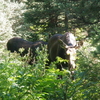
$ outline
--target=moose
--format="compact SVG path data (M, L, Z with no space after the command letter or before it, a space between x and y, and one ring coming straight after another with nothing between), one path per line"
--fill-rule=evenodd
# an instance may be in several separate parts
M41 40L35 42L31 42L23 39L22 38L14 37L15 38L10 38L12 39L8 40L7 45L7 49L11 51L12 52L16 51L18 53L22 56L26 55L28 52L28 51L31 53L29 55L31 58L28 63L31 65L33 64L33 59L36 54L36 48L39 47L41 48L41 45L47 45L47 42L45 42ZM24 51L22 52L19 51L20 48L24 48ZM29 49L29 47L30 48L30 52Z
M48 42L48 48L47 46L48 50L49 58L48 56L49 60L49 62L57 61L56 60L56 58L57 56L63 58L61 59L66 59L67 60L66 63L63 62L58 65L57 66L58 69L62 70L62 68L67 68L73 73L74 73L73 70L74 69L76 68L75 64L76 56L76 48L78 47L77 44L75 37L72 33L66 32L66 33L62 35L63 34L56 34L52 36Z
M11 51L12 52L17 51L15 52L20 53L21 56L23 56L28 53L28 49L32 46L33 42L27 41L21 38L15 37L13 39L12 37L9 41L8 39L7 45L7 49ZM20 48L24 48L24 51L22 52L19 51Z
M36 50L39 46L39 50L42 50L42 46L47 45L47 42L40 40L38 41L32 43L34 44L30 47L30 51L31 61L30 59L29 63L31 66L34 62L34 57L38 56L37 55Z

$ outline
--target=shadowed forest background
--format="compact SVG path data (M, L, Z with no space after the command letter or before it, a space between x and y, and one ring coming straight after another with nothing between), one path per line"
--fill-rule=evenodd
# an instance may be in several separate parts
M0 0L0 100L99 100L100 98L100 1L98 0ZM42 40L48 42L49 38L56 33L63 34L66 32L72 32L75 36L77 41L83 41L83 46L77 50L77 57L76 64L77 68L75 70L75 80L71 80L69 76L70 76L70 71L66 69L60 72L56 67L55 63L62 61L63 60L59 58L57 62L53 62L50 66L46 66L46 61L48 60L47 47L43 47L42 50L37 49L38 56L36 56L38 60L32 65L27 65L27 60L29 59L28 55L24 56L25 57L20 57L20 55L16 53L10 53L7 49L6 45L7 41L13 37L20 37L24 39L29 41L33 41ZM64 79L57 79L57 75L62 75Z

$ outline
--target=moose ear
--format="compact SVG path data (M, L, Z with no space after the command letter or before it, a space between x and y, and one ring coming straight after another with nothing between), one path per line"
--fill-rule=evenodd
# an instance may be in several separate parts
M63 45L63 41L60 39L58 39L59 44Z
M68 48L68 47L60 38L58 41L61 47L64 48Z
M58 39L58 43L59 43L61 48L65 48L64 42L60 39Z

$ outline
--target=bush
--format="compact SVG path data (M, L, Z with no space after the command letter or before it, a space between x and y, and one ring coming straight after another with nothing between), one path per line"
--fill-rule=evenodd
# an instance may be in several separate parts
M7 55L2 55L3 60L4 61L0 63L0 75L2 78L0 80L0 98L10 100L8 99L16 100L20 99L24 100L28 99L39 100L37 99L46 100L56 99L60 100L64 98L64 91L65 89L61 87L65 86L64 82L66 81L64 80L58 80L57 77L59 70L57 70L54 68L52 68L56 66L53 64L52 63L52 67L48 69L45 68L46 61L47 59L47 55L45 49L43 49L43 50L39 52L39 51L40 50L36 51L40 53L38 54L40 55L36 57L39 59L35 64L31 66L26 64L26 63L20 60L24 59L25 62L25 59L26 58L22 58L14 53L14 57L13 54Z
M80 55L80 60L79 58L77 62L78 64L77 70L76 68L75 80L71 80L69 76L69 73L70 71L64 69L63 71L59 71L56 67L55 62L50 64L50 66L48 66L46 65L47 59L46 47L41 50L40 52L39 47L36 52L38 53L37 59L38 59L32 66L27 64L27 57L22 58L17 54L15 53L11 54L10 52L10 57L8 51L7 53L2 55L2 62L0 62L0 77L1 75L0 82L0 98L6 100L31 100L71 100L69 99L78 100L96 100L98 99L100 94L99 93L100 89L99 88L100 82L99 67L99 63L93 63L92 58L91 60L86 58L86 56ZM62 79L58 79L58 75L62 75L63 78Z

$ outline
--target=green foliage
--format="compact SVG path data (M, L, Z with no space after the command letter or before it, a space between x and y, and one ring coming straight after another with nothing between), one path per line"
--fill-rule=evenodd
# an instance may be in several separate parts
M24 13L26 21L33 24L34 25L38 26L39 25L47 25L45 26L46 30L43 30L49 33L58 33L58 31L60 32L65 30L63 30L65 27L63 17L65 17L64 12L67 6L67 2L66 2L63 0L63 2L53 0L49 1L45 0L42 2L43 1L38 2L40 1L29 1L26 3L28 6L28 11ZM61 14L61 18L60 16Z
M41 25L35 26L37 25L33 25L29 27L31 28L30 29L35 32L33 33L35 34L30 34L30 38L29 39L33 41L40 40L42 40L47 41L47 37L48 39L49 37L48 33L44 32L46 28L45 29L46 25Z
M47 100L56 99L60 97L60 98L64 98L63 95L64 95L63 92L64 89L61 89L65 80L57 80L57 73L59 73L59 70L54 69L53 66L55 66L54 63L50 69L46 69L45 66L47 58L46 59L47 54L45 53L45 49L43 49L43 51L36 50L38 51L39 56L37 56L38 61L32 66L25 64L21 61L19 60L22 59L17 55L12 56L12 54L11 53L9 57L5 57L4 55L4 60L1 64L0 62L0 77L1 75L0 84L0 98L5 99L9 99L7 100L13 99L17 100L19 99L23 100L30 99L36 100L40 99L43 100ZM17 57L18 56L18 59L16 59Z
M1 0L0 3L0 31L0 100L99 100L100 96L100 45L99 41L100 37L100 27L98 19L100 14L99 9L99 0L73 0L69 1L63 0L59 1L55 0L41 0L43 1L37 0L27 0L27 6L21 2L20 4L12 2L8 2ZM46 40L48 39L48 33L54 34L58 32L62 33L66 31L66 29L71 29L75 28L75 33L79 40L88 37L84 44L83 48L79 49L76 63L77 67L74 74L75 80L71 80L70 75L70 71L66 69L60 71L56 67L56 63L63 62L67 62L67 60L64 60L58 57L57 62L53 62L49 65L47 65L48 56L47 53L46 46L41 52L38 47L37 51L38 55L35 62L32 66L27 64L27 63L30 58L28 55L21 58L18 54L14 53L13 54L8 52L4 49L8 39L14 36L19 35L24 38L34 41L39 39ZM62 75L62 79L58 79L58 75ZM23 18L25 14L25 19ZM52 23L53 19L55 21ZM68 16L68 19L65 17Z
M97 30L96 28L100 26L99 23L99 14L100 16L99 7L100 5L99 0L88 0L90 1L82 0L78 0L72 1L74 0L69 1L63 0L59 1L55 0L51 0L49 1L45 0L41 1L37 0L28 0L26 3L27 7L27 11L24 13L25 19L25 20L27 23L31 23L33 27L34 27L33 32L31 36L32 38L36 37L40 38L41 36L44 37L45 35L45 39L48 40L49 35L52 35L56 33L62 33L60 34L67 32L65 31L70 31L75 34L78 38L79 40L87 38L94 38L94 35L96 36L95 34L98 33L99 27ZM79 32L78 34L77 29L81 30L80 34ZM99 37L99 35L98 35L95 38ZM39 30L40 28L38 27L41 27L41 30ZM37 34L38 32L40 35L40 36ZM87 34L84 34L85 33Z
M77 63L78 63L78 69L79 67L78 73L79 71L78 76L78 80L79 78L82 83L80 88L83 92L83 95L82 95L84 99L90 100L95 99L99 100L98 99L100 95L99 93L100 89L98 87L100 84L100 75L99 73L100 69L99 64L100 66L100 61L94 58L92 54L92 53L85 54L85 52L81 51L83 52L79 52L80 58Z
M39 59L31 66L26 63L27 59L26 57L23 58L22 58L17 54L15 53L11 54L13 53L6 52L6 56L5 54L2 54L2 62L0 62L0 77L1 75L0 82L0 99L9 100L33 100L69 100L71 99L76 100L80 99L81 100L98 100L99 96L100 96L99 91L100 91L99 87L100 83L100 75L98 70L100 69L99 66L100 63L96 62L93 62L93 59L88 59L87 57L89 56L85 56L80 53L82 52L79 52L80 55L78 60L77 63L77 68L75 71L75 76L74 74L75 80L70 79L70 74L69 76L70 71L65 69L64 68L61 72L57 69L55 63L57 62L52 63L48 66L46 65L47 61L47 55L45 47L40 51L38 47L37 50L38 56L35 58ZM62 79L58 79L58 75L62 75ZM62 62L64 60L62 59L58 60ZM24 62L23 60L24 58Z
M35 1L29 0L27 0L29 1L25 3L28 5L28 10L29 11L25 12L25 18L27 22L37 25L37 26L42 24L42 25L46 24L48 25L46 30L50 32L57 33L55 32L69 31L67 30L79 27L84 27L84 25L88 25L95 24L99 22L99 16L100 12L99 11L100 5L99 0L94 1L94 0L85 1L87 0L68 1L64 0L59 1L53 0L48 1L46 0L41 1L33 0Z

